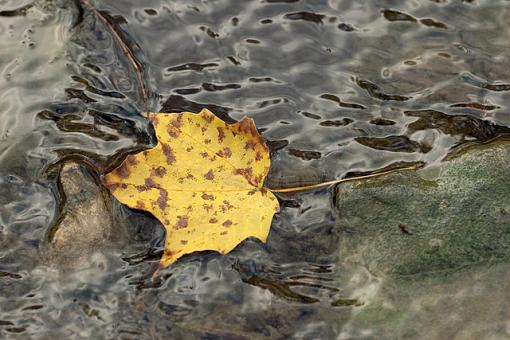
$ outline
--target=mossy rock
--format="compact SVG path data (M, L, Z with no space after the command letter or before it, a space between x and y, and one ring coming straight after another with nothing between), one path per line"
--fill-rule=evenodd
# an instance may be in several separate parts
M455 158L417 172L401 172L382 177L348 183L337 188L336 203L343 233L340 258L348 258L354 256L372 272L400 276L456 269L484 261L495 261L510 258L510 144L505 143L469 151Z

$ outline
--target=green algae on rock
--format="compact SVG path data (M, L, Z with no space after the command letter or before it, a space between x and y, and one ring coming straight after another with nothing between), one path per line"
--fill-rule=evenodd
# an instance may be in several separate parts
M441 339L448 338L507 338L510 334L506 326L509 316L506 310L510 298L507 284L510 253L510 225L508 218L510 211L510 177L510 142L484 146L479 146L441 164L416 172L395 173L388 176L344 184L336 189L336 206L342 231L339 259L345 271L339 279L347 296L358 299L364 305L353 312L349 321L342 325L342 333L345 338L365 338L376 333L378 338Z
M342 255L357 253L371 270L394 275L409 275L435 271L456 269L485 260L510 259L510 224L507 219L510 212L510 177L510 144L502 144L489 148L472 150L454 159L441 163L437 179L424 179L427 169L420 172L395 173L385 177L350 183L337 187L337 206L341 224L346 232L340 248Z

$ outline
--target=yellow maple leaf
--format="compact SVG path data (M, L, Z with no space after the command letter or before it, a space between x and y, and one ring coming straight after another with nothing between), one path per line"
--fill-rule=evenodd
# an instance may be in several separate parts
M234 124L227 124L206 109L197 114L188 112L164 114L151 113L149 117L155 128L158 144L152 149L128 156L120 166L104 176L103 182L118 200L130 207L148 211L161 221L166 229L165 249L161 262L162 268L170 265L183 255L202 250L214 250L224 254L230 251L245 239L251 236L266 242L274 213L279 211L279 204L272 192L264 188L263 184L270 166L270 159L267 146L257 131L253 120L246 117Z

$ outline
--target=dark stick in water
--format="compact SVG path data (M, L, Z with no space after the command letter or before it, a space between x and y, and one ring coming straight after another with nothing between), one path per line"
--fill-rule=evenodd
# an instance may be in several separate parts
M114 39L120 47L132 65L134 69L140 88L140 93L143 99L145 107L147 106L148 94L143 78L142 66L128 45L124 40L124 38L121 32L114 25L111 18L103 13L97 9L87 0L81 0L82 4L87 8L103 22L106 27L111 33Z

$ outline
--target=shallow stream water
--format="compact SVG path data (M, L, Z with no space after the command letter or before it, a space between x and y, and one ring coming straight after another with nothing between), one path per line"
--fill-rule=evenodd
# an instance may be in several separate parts
M510 27L510 1L498 0L379 0L369 1L323 0L187 1L183 0L49 1L0 0L0 337L53 339L58 338L245 338L378 338L376 329L385 329L385 338L428 338L423 332L439 322L429 310L413 311L420 326L413 327L413 319L390 325L378 316L366 321L357 318L377 294L388 294L408 307L435 293L422 278L409 278L400 290L396 282L383 289L368 268L353 267L340 256L342 239L349 235L340 214L334 188L278 197L283 210L275 216L267 244L249 239L225 257L211 252L190 255L162 273L159 283L150 281L162 251L163 227L152 216L123 207L111 197L115 240L78 266L64 270L40 260L53 229L65 212L62 186L58 184L60 164L67 159L87 165L91 183L129 153L155 145L154 133L143 112L197 111L205 106L229 122L252 116L271 150L272 165L266 186L274 188L301 185L423 162L432 170L447 157L464 153L470 146L507 139L510 134ZM498 262L494 270L483 267L478 273L492 284L501 279L507 264ZM446 294L454 294L465 271L443 278ZM485 288L488 300L508 299L503 290ZM494 337L510 335L509 320L495 326ZM471 302L446 305L446 311L467 308ZM482 318L473 320L472 327L482 326ZM439 331L433 335L441 339L448 333ZM127 54L119 40L130 50Z

